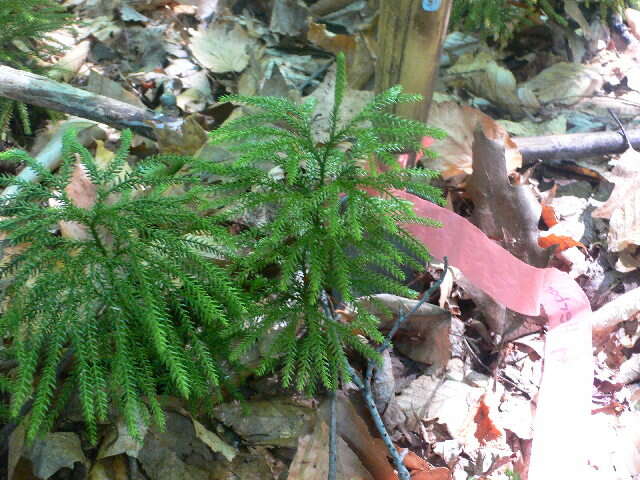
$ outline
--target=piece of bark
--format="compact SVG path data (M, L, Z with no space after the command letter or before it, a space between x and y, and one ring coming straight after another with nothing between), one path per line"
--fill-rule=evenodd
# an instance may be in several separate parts
M623 153L628 146L622 135L616 131L606 131L602 132L596 132L530 137L512 137L526 162L530 162L538 160L550 160L575 159L593 156ZM627 130L627 135L634 148L640 148L640 129Z
M109 125L119 129L129 128L135 132L148 138L155 140L154 128L166 128L174 130L181 129L182 119L161 114L145 108L140 108L124 102L99 95L65 84L57 82L42 76L0 65L0 96L26 103L85 118Z

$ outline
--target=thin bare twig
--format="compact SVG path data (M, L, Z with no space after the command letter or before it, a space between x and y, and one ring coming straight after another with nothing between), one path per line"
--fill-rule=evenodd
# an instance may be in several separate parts
M337 396L335 391L329 391L329 402L330 408L329 412L330 416L329 427L329 467L327 480L337 480ZM335 314L329 299L327 292L323 292L321 299L321 304L325 314L325 316L335 322Z
M337 396L335 391L331 391L329 394L330 416L329 445L329 463L328 480L337 480Z
M360 376L353 368L349 367L349 371L356 386L362 391L366 406L380 435L388 450L400 480L410 480L410 474L403 462L405 454L398 452L385 426L382 418L375 402L372 390L372 380L375 367L375 362L370 359L367 363L365 378L363 380ZM384 342L376 349L380 354L390 347L393 337L401 327L412 315L416 313L441 284L445 277L448 269L448 258L444 257L444 262L443 273L438 280L435 281L411 310L400 313L391 330L387 335Z

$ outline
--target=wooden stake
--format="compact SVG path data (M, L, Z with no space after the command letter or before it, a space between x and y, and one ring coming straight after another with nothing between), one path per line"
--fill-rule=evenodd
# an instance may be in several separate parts
M444 0L440 2L432 0L380 0L380 12L378 30L378 54L376 76L376 91L378 92L397 84L401 84L407 93L418 93L424 96L425 102L413 104L396 105L395 113L412 119L427 122L429 109L438 72L442 45L447 30L452 0ZM422 3L434 5L440 4L436 11L424 11Z

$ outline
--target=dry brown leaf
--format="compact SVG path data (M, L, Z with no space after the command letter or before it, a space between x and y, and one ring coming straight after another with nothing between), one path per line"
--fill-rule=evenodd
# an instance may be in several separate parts
M566 250L573 247L577 247L586 250L586 247L582 243L577 241L570 237L566 236L561 236L553 234L549 234L551 235L541 236L538 240L538 245L543 248L549 248L556 245L555 253Z
M408 452L404 459L404 464L410 471L412 480L449 480L451 477L451 473L448 468L440 467L437 468L433 466L428 462L413 452Z
M65 190L69 198L76 207L86 209L90 209L95 204L97 197L97 193L96 186L92 183L87 174L85 169L81 163L77 162L74 169L70 183L67 186Z
M240 72L246 68L250 58L248 50L253 46L254 42L240 25L236 24L233 28L223 23L215 23L207 29L192 32L190 48L195 58L207 69L215 73Z
M416 313L409 317L399 330L394 339L394 346L402 353L415 361L432 365L438 370L446 365L451 356L451 345L450 336L451 316L449 312L434 305L424 303ZM381 322L380 327L384 329L390 329L399 313L412 310L418 301L387 294L378 294L363 300L362 305L378 315ZM379 311L378 302L391 311L394 316L390 316L384 312Z
M289 468L287 480L326 480L328 473L329 463L328 459L329 429L325 422L318 418L312 433L299 437L296 454ZM371 474L362 464L358 457L343 438L339 437L337 447L337 464L338 478L345 479L358 479L367 480L371 478Z
M153 126L153 131L157 138L159 149L164 153L168 154L170 153L180 155L193 155L205 145L208 137L206 132L198 122L195 113L186 117L178 129L174 128L170 125Z
M616 271L623 273L628 273L640 268L640 247L633 245L620 252L615 266Z
M474 419L476 425L476 429L474 434L477 440L482 444L492 441L504 436L504 432L496 425L492 417L495 415L491 410L489 405L485 401L486 396L482 396Z
M415 380L396 397L399 408L405 413L406 419L405 427L410 430L415 430L423 420L435 420L439 423L445 425L453 438L466 437L469 425L473 425L473 419L484 391L482 388L473 387L465 383L452 380L443 380L423 374Z
M613 192L607 202L592 213L593 218L609 218L608 247L610 251L619 252L633 246L640 245L640 153L632 149L628 149L615 164L609 179L615 184Z
M209 430L199 422L192 417L196 437L200 439L204 443L214 452L218 452L224 456L228 462L232 462L234 458L238 453L237 449L226 442L217 435Z
M439 156L434 160L429 160L426 166L439 171L445 180L462 180L472 172L472 148L474 133L477 125L481 125L485 135L490 139L503 142L505 146L505 171L510 172L522 166L522 157L518 150L516 145L504 128L488 116L476 109L466 106L461 106L454 102L442 102L432 104L429 121L432 125L446 130L448 136L443 140L434 143L430 148Z
M329 132L329 122L332 111L336 76L336 70L335 65L330 68L321 84L308 96L303 99L308 100L312 98L317 101L314 113L314 120L312 128L313 136L316 141L323 142L328 140ZM341 108L341 114L338 122L340 126L344 125L356 115L373 97L373 92L368 91L364 91L347 88L345 92Z
M336 34L327 30L326 25L313 22L311 22L307 35L308 40L322 49L336 54L342 51L345 55L349 87L356 89L363 88L374 72L375 61L368 41L364 34L358 33L354 35L342 34Z
M128 480L129 478L126 456L124 455L119 455L99 460L94 463L89 473L88 480Z
M640 153L632 149L627 149L613 164L614 168L612 170L608 180L615 184L614 190L608 200L601 206L592 213L593 218L602 218L606 219L610 218L616 209L621 208L629 194L637 189L637 185L640 181Z
M89 178L82 164L78 161L75 165L71 180L65 190L68 196L74 205L80 208L89 209L95 204L97 197L97 192L96 187ZM62 236L68 238L79 240L85 240L91 237L87 227L76 222L60 221L59 223Z
M579 63L559 62L544 70L522 86L534 94L540 103L545 104L554 103L564 105L572 105L586 97L590 96L599 89L602 84L602 78L598 72L592 68Z
M74 469L75 463L80 463L87 467L89 463L83 452L79 436L72 432L56 432L49 433L35 440L31 448L24 455L31 461L33 466L33 472L39 479L48 479L60 470L64 468Z
M49 75L51 79L67 83L71 81L85 63L90 50L91 42L90 40L83 40L69 50L55 65L56 68L52 69Z
M493 103L502 107L513 113L518 113L522 111L521 103L517 93L517 81L512 72L498 64L492 52L485 50L475 53L464 53L453 66L448 69L449 74L454 75L456 85L469 89L478 96L489 100Z

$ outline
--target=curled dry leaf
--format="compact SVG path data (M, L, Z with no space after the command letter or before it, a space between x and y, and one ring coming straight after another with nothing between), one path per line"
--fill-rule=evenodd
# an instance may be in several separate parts
M491 118L478 110L467 106L463 106L450 102L434 103L431 108L429 122L434 126L447 130L447 137L443 140L436 142L430 147L439 156L434 160L428 160L428 167L439 171L444 179L458 183L472 173L472 147L475 128L480 125L486 137L503 143L505 147L505 163L506 171L510 172L522 166L522 158L515 143L508 134L506 130Z
M553 206L549 205L542 205L541 219L548 228L550 228L559 223L555 213Z
M411 480L447 480L451 479L451 473L448 468L440 467L435 467L418 455L412 452L408 452L404 459L404 465L411 471Z
M553 234L549 234L551 235L541 236L538 240L538 245L543 248L550 248L548 247L556 246L555 252L566 250L573 247L577 247L586 252L586 247L582 243L575 240L570 237L566 236L561 236Z

